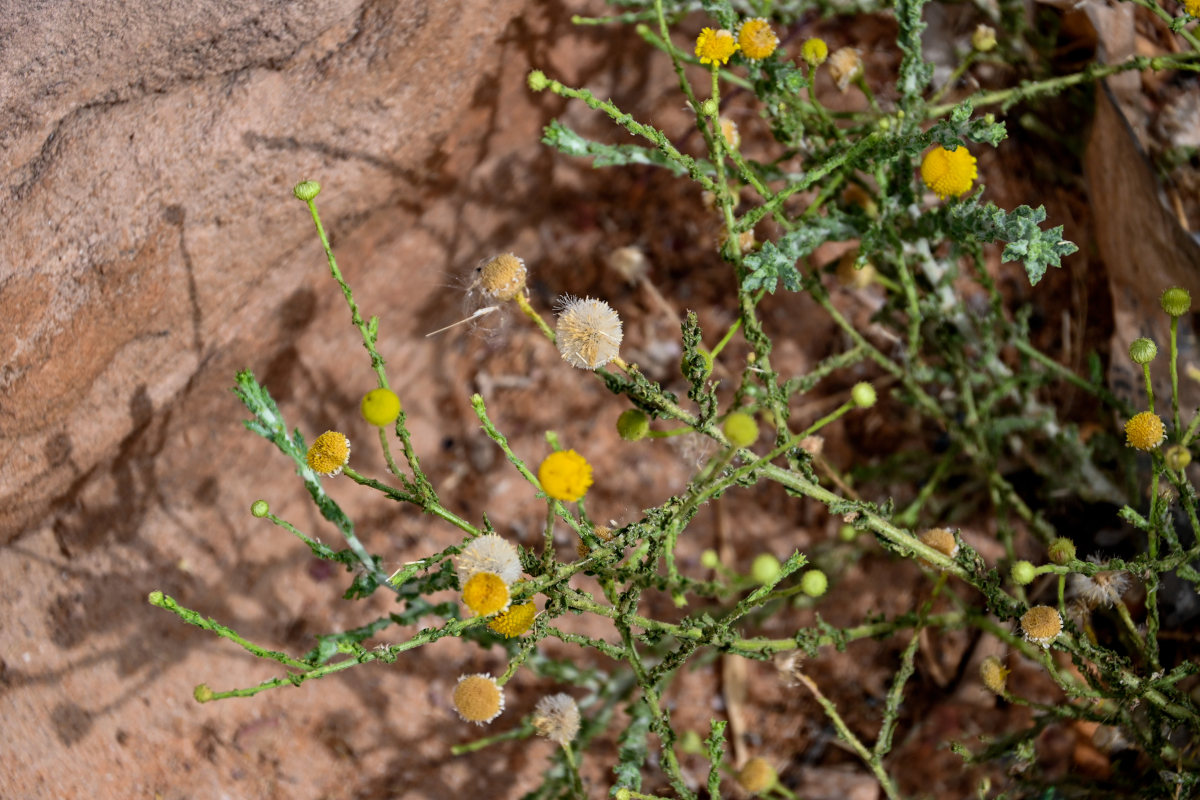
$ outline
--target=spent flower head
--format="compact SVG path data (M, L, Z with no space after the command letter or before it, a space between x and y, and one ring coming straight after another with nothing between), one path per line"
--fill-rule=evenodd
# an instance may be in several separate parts
M739 44L732 32L724 29L716 29L704 27L698 37L695 48L695 54L699 59L701 64L726 64L733 53L737 51Z
M1071 574L1069 580L1072 595L1080 599L1088 608L1109 607L1120 601L1130 584L1129 574L1123 571L1103 571L1091 576L1079 573ZM1095 556L1088 558L1093 563L1100 563Z
M752 795L756 795L767 791L773 787L777 781L777 774L773 767L764 759L760 757L755 757L748 760L738 772L736 782L743 790Z
M516 547L498 534L490 533L478 537L467 543L455 559L459 580L463 585L478 572L490 572L496 575L509 586L521 575L521 565Z
M857 48L849 47L843 47L833 53L829 58L829 71L839 90L844 93L849 87L850 83L861 77L863 73L863 64L860 52Z
M771 28L767 20L761 17L744 20L738 28L737 37L738 45L744 55L749 59L758 60L766 59L774 53L779 43L778 37Z
M335 431L326 431L317 437L308 450L306 456L306 463L315 472L324 476L330 477L339 475L348 462L351 448L348 438L342 433Z
M479 725L492 722L504 709L505 703L502 689L489 674L461 675L453 693L453 702L456 710L464 721L473 722Z
M531 720L532 725L537 733L565 747L575 738L579 731L581 719L578 707L574 699L565 692L543 697L536 705Z
M994 656L989 656L980 663L980 676L985 688L998 695L1003 695L1006 690L1006 680L1010 670L1004 666L1000 659Z
M603 301L589 298L581 299L566 297L560 301L561 307L556 326L556 344L563 358L573 367L594 370L604 366L618 356L620 343L623 337L621 321L616 311Z
M553 452L543 460L538 470L538 480L546 494L555 499L567 502L577 501L583 497L593 482L591 466L584 457L573 450Z
M489 303L505 302L513 299L525 289L527 273L524 261L512 253L504 253L482 262L477 266L469 290L476 291Z

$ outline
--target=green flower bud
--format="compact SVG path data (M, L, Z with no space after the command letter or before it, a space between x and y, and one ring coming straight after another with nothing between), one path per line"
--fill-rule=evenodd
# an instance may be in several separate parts
M1150 363L1157 356L1157 348L1155 343L1149 338L1142 337L1134 340L1129 347L1129 356L1136 364L1143 365Z
M751 577L759 584L767 584L777 580L781 570L781 564L775 556L769 553L762 553L757 556L752 563L750 573Z
M1036 575L1036 569L1032 563L1026 560L1016 561L1011 570L1011 576L1014 583L1024 586L1032 582Z
M253 502L251 508L251 515L257 518L264 518L270 511L268 502L264 500L260 499Z
M803 593L811 597L820 597L827 591L828 585L828 579L825 573L818 569L812 569L805 572L802 577L800 585Z
M320 184L314 181L304 181L296 184L293 190L294 196L303 201L308 202L314 200L321 190Z
M1162 309L1169 315L1176 318L1182 316L1190 310L1191 297L1188 291L1180 287L1171 287L1163 292L1160 301Z
M732 445L737 448L747 447L757 440L759 433L758 424L751 415L740 411L736 411L728 415L723 425L723 432Z
M1187 467L1191 459L1190 452L1187 447L1179 444L1175 444L1167 448L1164 455L1166 464L1170 469L1178 471Z
M877 395L873 385L867 382L859 382L852 388L851 395L852 402L859 408L870 408L876 403Z
M700 559L702 566L709 569L714 569L718 567L720 563L719 556L715 550L707 549L702 552Z
M980 23L976 28L972 35L971 42L974 49L980 52L987 52L995 48L997 43L996 31L991 27Z
M1075 559L1076 555L1076 547L1072 540L1065 537L1059 537L1052 541L1048 549L1048 556L1051 562L1058 565L1064 565Z
M194 698L197 702L202 703L208 702L213 699L214 693L212 689L203 683L196 686L193 693Z
M857 538L858 532L851 524L843 524L839 530L839 537L842 541L849 542L853 541Z
M707 117L716 117L719 112L719 107L716 101L711 98L708 98L701 103L701 114Z
M617 422L617 429L620 436L623 440L634 442L645 438L650 430L650 422L648 416L639 409L628 409L619 415Z
M545 90L549 86L550 82L546 75L540 70L532 70L527 77L527 83L530 89L535 92L540 92Z

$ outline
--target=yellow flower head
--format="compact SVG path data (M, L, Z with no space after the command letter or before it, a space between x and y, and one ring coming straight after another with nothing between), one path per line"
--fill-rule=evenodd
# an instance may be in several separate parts
M361 412L365 420L372 425L382 427L395 422L401 412L401 403L397 395L390 390L382 387L366 393L361 401Z
M959 548L958 542L953 532L945 528L934 528L920 534L918 538L921 542L951 558L955 557Z
M309 449L306 456L306 462L309 467L319 474L326 476L337 476L348 462L350 451L350 442L344 434L334 431L326 431L315 440Z
M989 656L980 663L980 677L985 687L997 695L1003 695L1006 690L1006 678L1011 671L1004 666L1000 659L994 656Z
M489 674L475 674L460 676L453 694L453 701L455 708L463 720L481 725L493 721L503 710L505 705L502 689Z
M1194 17L1200 17L1200 0L1183 0L1183 6L1188 14Z
M803 43L801 51L801 55L804 61L812 67L816 67L824 63L828 57L829 52L827 43L823 39L817 38L810 38Z
M488 616L507 609L510 601L510 596L508 586L498 575L490 572L478 572L467 581L462 590L462 598L464 603L476 614L480 616Z
M488 625L491 630L503 635L507 638L511 638L522 635L530 629L536 616L536 605L532 602L513 606L507 611L496 616Z
M545 458L538 469L538 479L547 495L555 499L568 502L580 500L592 484L592 468L585 458L573 450L554 452Z
M1144 451L1150 451L1157 447L1165 438L1165 430L1163 421L1153 412L1145 411L1137 414L1126 423L1125 430L1127 440L1126 445Z
M726 64L735 51L739 48L739 44L730 31L705 27L698 36L695 49L695 54L702 64Z
M494 257L476 267L472 288L478 289L485 299L490 302L502 302L511 300L525 288L527 273L526 267L522 259L511 253L506 253Z
M927 152L921 164L921 175L925 184L943 200L950 196L959 196L968 191L977 177L976 160L962 144L952 152L939 145Z
M766 19L759 17L744 20L739 27L737 37L738 46L746 57L755 60L761 60L769 57L778 48L779 40Z
M777 781L777 774L771 765L764 759L760 757L754 757L747 761L738 773L736 781L741 788L751 795L755 795L768 791Z
M1061 632L1063 628L1062 618L1056 609L1048 606L1035 606L1025 613L1020 620L1021 627L1027 640L1043 647L1047 647Z

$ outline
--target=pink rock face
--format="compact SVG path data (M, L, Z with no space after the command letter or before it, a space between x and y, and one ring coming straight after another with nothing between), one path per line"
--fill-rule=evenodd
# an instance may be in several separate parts
M245 365L280 351L316 313L308 286L321 278L311 220L289 193L294 182L312 178L324 183L326 223L342 237L385 208L399 229L420 214L427 195L462 178L479 164L490 105L500 102L498 81L512 52L499 40L527 6L519 0L412 1L395 3L313 2L189 3L174 9L103 2L36 8L30 3L6 20L0 79L0 149L5 153L0 202L6 232L0 240L0 392L0 448L0 543L18 536L56 504L78 505L77 489L96 465L121 457L121 442L176 409L211 367L233 355ZM506 90L526 103L512 79Z

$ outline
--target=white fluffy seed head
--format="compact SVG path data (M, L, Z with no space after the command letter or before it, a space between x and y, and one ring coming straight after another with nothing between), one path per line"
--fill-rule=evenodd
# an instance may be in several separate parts
M460 584L464 586L471 577L480 572L490 572L500 577L509 587L520 577L521 567L518 553L515 546L497 534L486 534L476 538L467 544L455 559Z
M531 722L538 734L546 737L564 747L575 738L579 730L581 718L576 702L570 695L563 693L543 697L535 707Z
M1073 596L1080 599L1089 608L1108 607L1119 601L1130 586L1130 578L1127 572L1119 571L1106 571L1090 576L1077 573L1071 574L1069 580ZM1088 560L1098 564L1098 559L1091 557Z
M560 310L556 328L557 346L564 360L575 367L592 370L602 367L618 356L620 344L623 337L621 321L616 311L603 301L589 298L581 299L565 297L560 300Z

